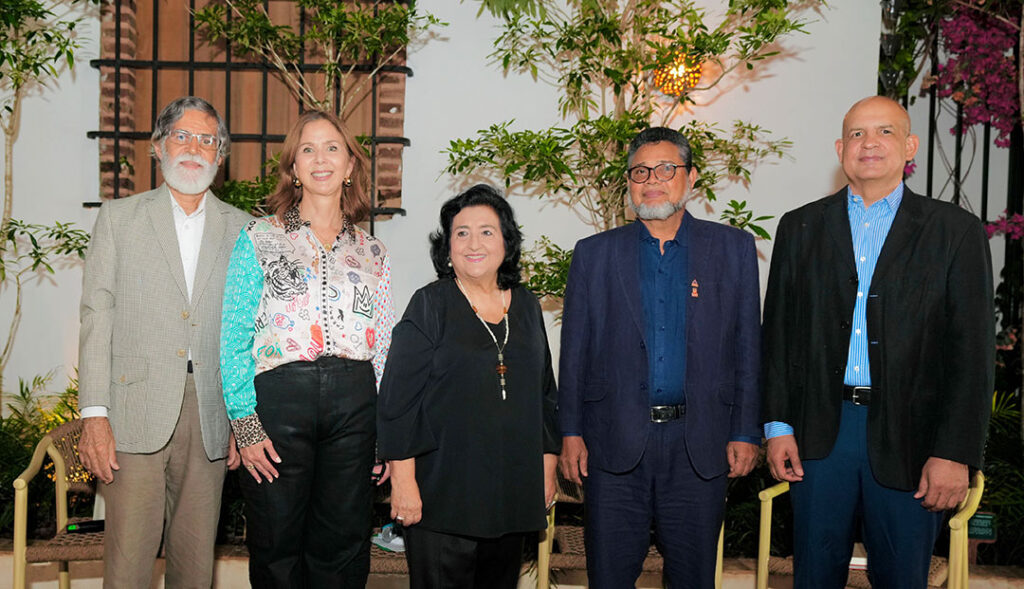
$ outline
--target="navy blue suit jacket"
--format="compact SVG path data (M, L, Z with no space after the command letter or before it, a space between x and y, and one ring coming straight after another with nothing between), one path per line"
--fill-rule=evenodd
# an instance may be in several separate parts
M591 236L577 243L569 273L562 321L559 387L559 411L561 431L582 434L589 453L588 465L615 473L627 472L641 460L650 427L649 370L639 269L639 227L636 223ZM760 315L758 270L753 237L744 231L717 223L699 220L686 213L683 220L688 241L688 285L696 281L696 297L691 288L675 295L687 298L686 442L690 460L698 474L708 479L727 472L726 444L734 436L760 437Z

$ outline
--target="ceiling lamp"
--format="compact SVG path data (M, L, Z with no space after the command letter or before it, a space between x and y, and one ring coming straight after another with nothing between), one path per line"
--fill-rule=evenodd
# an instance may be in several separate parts
M674 96L681 96L698 84L701 77L702 67L700 63L695 64L684 54L677 54L672 63L653 71L652 82L654 87L664 94Z

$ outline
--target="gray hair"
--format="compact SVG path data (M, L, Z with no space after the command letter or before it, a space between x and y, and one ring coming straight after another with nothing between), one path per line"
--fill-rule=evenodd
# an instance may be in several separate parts
M181 118L187 110L197 110L216 119L217 127L218 149L217 153L218 159L225 158L228 154L231 142L227 127L225 122L217 110L208 102L201 98L193 96L185 96L177 99L167 105L161 112L156 120L151 138L153 145L161 142L174 130L174 126ZM151 154L155 157L155 153L151 145Z
M642 147L649 144L663 142L669 142L675 144L678 148L680 157L684 164L688 172L692 167L692 156L689 142L683 134L675 130L665 127L651 127L640 132L630 143L628 151L628 165L632 165L633 159L636 152Z

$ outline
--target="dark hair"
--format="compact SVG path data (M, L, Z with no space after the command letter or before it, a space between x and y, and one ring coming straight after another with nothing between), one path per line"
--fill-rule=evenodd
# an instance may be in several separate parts
M692 167L692 156L689 142L683 134L675 130L665 127L650 127L640 132L630 143L628 151L628 165L632 165L633 159L636 152L642 147L649 144L663 142L669 142L675 144L678 148L680 156L688 172Z
M217 133L218 145L217 158L221 159L227 156L230 148L230 137L224 120L215 108L208 102L202 98L191 96L186 96L174 100L161 111L156 120L151 138L152 144L160 143L174 130L174 126L182 117L187 110L196 110L215 118L217 122ZM150 145L151 155L156 156L155 150Z
M369 161L363 148L336 115L323 111L307 111L299 117L288 133L282 146L278 168L279 181L275 192L267 198L267 209L280 218L301 200L303 188L294 186L294 178L293 167L303 129L309 123L320 120L325 120L332 124L344 140L354 164L350 178L353 185L342 189L341 209L348 220L352 223L359 223L366 218L370 210L370 202L367 186L367 177L369 166Z
M442 205L440 213L440 228L430 234L431 258L438 278L454 278L454 268L449 265L452 226L455 216L465 208L473 206L487 206L494 210L499 219L505 250L505 257L498 269L497 283L500 289L511 289L521 284L521 272L520 261L522 242L522 235L516 222L513 210L506 199L497 189L485 184L478 184L447 201Z

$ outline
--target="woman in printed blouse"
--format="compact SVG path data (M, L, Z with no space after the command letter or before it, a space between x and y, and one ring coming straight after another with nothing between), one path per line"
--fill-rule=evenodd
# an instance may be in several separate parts
M440 229L431 236L431 255L439 279L416 292L395 331L379 398L378 423L380 457L392 460L392 516L406 526L404 536L411 588L515 588L519 577L525 533L545 528L545 512L553 503L556 463L561 441L556 418L556 392L543 317L537 299L520 284L521 235L508 202L492 187L479 184L445 203L440 212Z
M227 276L221 330L221 368L226 407L247 474L240 477L245 504L252 587L363 587L368 576L373 487L368 477L374 461L376 390L388 352L394 312L390 286L390 263L384 244L355 225L370 212L366 184L368 163L363 151L336 116L316 111L303 114L287 135L280 158L278 189L266 202L273 215L250 221L236 241Z

